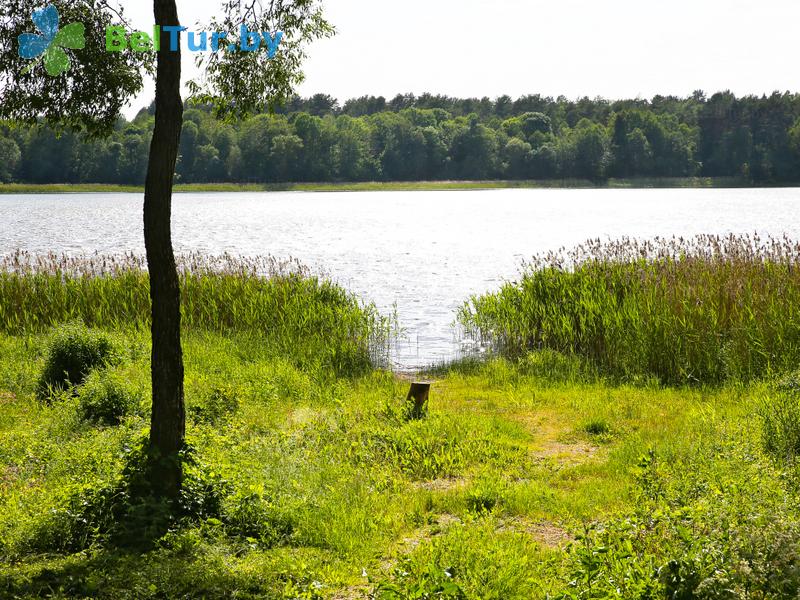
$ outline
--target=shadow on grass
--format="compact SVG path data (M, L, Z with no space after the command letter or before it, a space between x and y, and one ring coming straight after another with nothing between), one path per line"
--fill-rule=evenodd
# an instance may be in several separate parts
M147 552L117 549L102 549L91 552L83 552L61 558L47 559L22 569L8 570L0 581L0 597L25 599L41 598L230 598L237 589L243 592L236 597L269 597L269 580L265 577L251 580L230 570L221 568L212 557L193 549L167 549L157 548Z

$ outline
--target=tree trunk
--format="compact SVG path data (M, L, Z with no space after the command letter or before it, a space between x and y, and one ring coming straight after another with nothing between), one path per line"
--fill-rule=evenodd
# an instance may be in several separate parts
M150 433L150 446L155 458L152 484L156 494L163 497L176 498L181 488L182 470L178 452L183 448L185 434L184 373L180 331L180 290L171 237L171 210L172 188L182 125L183 109L181 95L181 51L170 51L167 37L162 35L162 42L157 59L155 123L150 149L144 201L144 238L149 272L152 322L151 327L152 342L151 359L152 406ZM179 25L175 0L154 0L155 22L160 26Z

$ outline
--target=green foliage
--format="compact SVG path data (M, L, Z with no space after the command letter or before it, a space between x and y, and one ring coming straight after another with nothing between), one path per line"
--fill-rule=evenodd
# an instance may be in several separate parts
M93 369L113 363L117 360L117 353L111 339L105 334L77 322L72 322L58 328L52 336L48 348L44 367L37 386L37 396L44 401L54 392L82 384Z
M393 465L410 478L422 480L451 477L459 474L464 467L469 456L478 449L476 445L461 439L457 432L462 431L462 427L457 424L442 421L434 417L423 420L406 420L406 406L394 410L389 409L391 421L389 425L379 428L371 428L365 437L350 452L351 459L357 464L365 464L377 460Z
M122 447L123 470L110 482L98 481L74 486L64 507L54 510L32 543L32 547L41 551L79 551L95 544L139 548L147 548L179 522L218 517L221 512L221 503L227 489L227 483L207 465L199 461L190 445L183 452L184 478L180 498L175 502L156 496L153 490L152 481L160 458L152 453L147 437L143 435Z
M519 372L545 381L557 383L576 383L593 381L597 379L596 370L590 362L581 356L573 354L566 354L550 349L543 349L529 353L520 359L518 365Z
M765 451L780 462L789 465L795 464L800 454L800 381L798 377L799 373L795 371L779 382L774 389L769 391L762 400L759 409L762 425L762 440Z
M602 438L610 437L612 429L609 423L602 419L595 419L589 421L583 425L582 429L591 436Z
M95 370L88 375L85 381L78 390L79 406L82 418L87 421L107 425L119 425L123 418L134 413L140 409L142 399L138 392L130 389L129 383L118 374L108 370Z
M483 598L495 600L508 599L520 600L538 596L542 591L535 578L539 567L544 564L543 556L525 536L515 533L497 531L493 522L487 519L461 525L454 525L444 534L419 547L394 570L390 581L380 583L375 590L376 598L387 600L411 598L422 600L435 598L453 600L472 598Z
M182 321L187 329L246 332L261 339L272 351L290 358L297 364L310 369L323 368L341 374L359 374L385 359L389 337L389 321L379 315L373 305L363 304L353 295L337 285L310 275L296 264L285 265L270 258L238 260L228 257L207 263L194 256L183 259L181 279ZM78 319L94 327L149 327L150 307L148 276L136 258L123 259L107 257L53 258L37 264L27 264L24 254L6 258L0 270L0 330L15 333L37 331L66 321ZM42 381L42 393L51 385L62 385L67 379L75 385L111 351L111 346L90 332L84 333L69 327L62 336L56 338Z
M229 387L214 387L208 397L203 404L197 405L190 405L187 410L196 422L205 423L213 425L218 424L235 413L239 406L240 402L236 390Z
M613 160L610 169L611 174L618 177L623 177L660 174L670 176L685 176L694 174L699 166L694 163L697 150L697 138L701 133L706 134L705 129L696 129L685 123L681 123L677 114L659 114L638 108L621 110L613 116L610 123Z
M693 240L674 239L639 242L627 239L611 243L589 242L568 254L538 258L526 266L518 282L505 284L500 291L475 297L460 310L459 319L469 334L493 345L504 354L517 359L538 348L582 357L601 373L636 382L654 377L666 384L720 383L726 381L750 381L792 368L800 359L800 323L792 316L799 304L800 247L785 239L701 236Z
M41 65L28 71L29 61L21 58L17 51L17 39L20 34L35 30L31 17L34 10L42 8L42 3L34 0L11 0L0 6L0 118L33 124L43 121L57 129L86 129L90 135L106 134L113 130L122 108L130 97L134 96L142 89L144 72L152 66L152 58L147 53L123 52L108 52L105 48L105 32L107 26L118 25L121 18L121 9L93 0L52 0L47 4L57 7L62 24L84 23L86 47L69 51L73 58L70 69L54 77L47 75Z
M504 481L495 475L491 476L484 476L474 483L466 494L466 506L469 511L479 515L493 511L501 506L507 491L507 486Z
M292 534L298 526L297 515L264 497L258 490L241 490L226 500L222 520L226 526L226 532L230 535L236 535L251 543L256 542L263 547L270 548L283 543L290 543Z
M260 110L272 110L291 96L293 88L304 79L300 68L305 58L306 45L315 40L332 36L336 30L323 17L322 4L319 0L301 0L273 3L267 9L258 4L244 5L236 0L226 0L221 3L221 18L212 18L209 28L213 31L234 32L245 22L256 31L270 32L281 31L283 36L279 51L273 56L266 52L215 52L197 53L194 61L204 75L187 83L194 101L211 104L218 116L239 118Z
M16 170L21 158L21 152L16 142L12 139L0 137L0 183L7 183L13 180Z
M578 177L593 180L599 180L605 177L611 158L608 135L605 126L593 123L584 117L567 136L560 140L559 149L562 157L561 161L566 165L564 169L572 172Z
M461 600L467 598L460 586L453 581L454 571L453 567L440 569L428 564L423 570L412 577L409 571L402 569L398 569L396 582L390 583L381 583L376 590L376 598L384 600L401 599L426 600L432 598L447 600Z
M180 183L229 182L332 182L463 180L552 180L603 181L608 177L657 179L701 176L730 178L731 183L800 181L800 94L737 98L729 93L683 98L657 96L651 100L556 99L537 96L475 100L430 95L351 99L340 106L335 99L321 93L306 99L292 98L275 108L277 114L265 112L234 122L217 120L214 112L244 111L244 102L219 104L219 95L195 91L209 103L187 103L177 171ZM142 110L131 122L120 120L108 139L90 140L70 133L58 138L46 126L0 128L0 155L9 157L0 167L0 179L45 184L68 183L141 184L154 123L152 106ZM258 66L265 53L198 53L199 60L219 64L223 95L244 90L254 105L278 101L298 74L293 61L303 52L299 45L286 46L287 55ZM275 84L269 97L232 63L237 63ZM311 15L319 8L310 2L294 3L291 9ZM316 19L306 36L330 33L325 24Z
M796 503L791 501L791 491L778 485L769 465L755 457L747 443L730 441L718 447L699 447L691 458L662 464L659 455L652 453L641 460L639 470L639 493L631 513L587 528L570 549L569 587L559 597L564 599L603 598L688 598L713 600L752 597L766 598L793 597L800 591L800 522ZM718 463L723 453L729 460L724 467Z
M586 359L553 351L528 353L519 361L497 358L438 372L427 418L407 423L402 413L408 383L376 370L360 378L338 379L299 367L249 331L189 329L184 338L187 404L197 417L189 420L184 495L174 504L155 498L148 485L159 460L149 454L145 436L147 415L135 410L114 427L91 427L80 418L80 396L47 405L32 397L48 338L46 334L0 335L0 597L89 597L121 599L201 598L477 598L512 600L535 598L796 598L800 579L800 514L794 470L763 453L754 417L758 399L798 388L792 376L776 387L765 383L703 388L610 385L598 379ZM126 363L91 373L83 389L106 376L130 391L148 388L148 329L129 325L112 336Z

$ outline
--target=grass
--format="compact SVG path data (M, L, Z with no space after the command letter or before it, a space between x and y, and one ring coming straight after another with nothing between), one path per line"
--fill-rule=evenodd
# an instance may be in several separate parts
M628 585L644 585L653 575L645 566L664 567L683 557L687 534L698 554L711 541L728 555L704 557L700 575L741 568L727 559L744 550L721 539L731 526L750 527L750 519L777 518L775 536L758 542L775 553L799 518L793 494L761 448L758 430L750 426L762 387L683 390L622 386L568 381L497 358L467 374L452 373L434 383L430 415L419 422L402 418L406 384L379 370L355 379L317 380L246 336L191 331L186 338L188 433L205 475L224 491L217 514L188 518L146 552L119 550L98 530L103 519L94 513L87 524L75 509L118 480L128 453L147 427L147 335L131 330L115 332L124 360L108 369L141 403L113 428L84 419L79 397L47 405L35 401L30 374L43 368L47 334L1 337L0 466L0 593L10 597L76 597L135 598L188 597L338 598L468 597L475 598L587 597L589 586L601 587L605 572L640 569ZM610 543L619 555L607 567L588 567L585 552L603 561ZM627 541L645 539L640 562L623 557ZM635 524L659 511L658 523ZM593 431L596 423L604 423L602 440ZM220 402L220 386L234 402ZM64 548L65 538L82 542Z
M360 323L360 332L382 324L347 293L310 278L296 265L187 258L182 262L185 292L193 298L184 306L188 458L185 494L167 532L147 529L162 506L134 493L142 478L137 468L149 420L149 341L139 297L144 276L133 259L68 259L19 255L4 264L0 302L22 302L19 316L6 309L0 328L0 598L144 598L391 599L785 598L800 594L800 526L797 374L778 380L713 380L689 386L665 386L652 376L621 383L590 356L547 349L442 366L428 374L434 381L426 417L410 420L405 406L408 383L374 366L339 369L330 347L364 348L365 339L339 323ZM54 391L46 403L37 398L38 381L64 338L77 347L108 341L115 359L91 366L79 385ZM76 322L84 317L92 322L88 331ZM264 324L283 323L277 333ZM289 277L292 295L282 293Z
M510 357L521 356L533 349L546 348L586 358L598 371L629 381L653 377L666 384L720 383L726 381L750 381L792 369L800 360L800 320L800 246L786 239L702 236L692 240L672 239L643 242L628 240L606 243L590 242L570 252L539 257L524 267L518 281L505 284L499 291L472 298L460 311L459 319L469 334Z
M174 189L176 193L203 192L316 191L320 192L343 191L432 191L522 188L658 188L752 187L752 183L736 178L687 177L683 178L650 178L612 179L602 182L574 179L552 180L500 180L478 181L352 182L269 183L261 184L214 183L200 184L176 184ZM143 193L143 186L104 184L38 184L8 183L0 185L0 194L129 193Z
M227 256L213 258L192 255L180 257L183 323L187 329L246 332L256 336L274 351L288 357L306 368L330 367L337 373L360 373L386 358L390 322L379 315L373 306L365 304L335 284L313 277L300 264L268 258L234 259ZM0 258L0 331L8 333L43 331L56 324L76 319L90 326L111 328L130 327L148 329L150 306L148 276L140 259L132 256L113 257L95 256L70 257L53 255L34 258L22 252Z

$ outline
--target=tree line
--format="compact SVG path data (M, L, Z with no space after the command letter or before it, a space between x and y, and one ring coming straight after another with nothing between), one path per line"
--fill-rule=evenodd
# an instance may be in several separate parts
M707 96L698 90L689 97L657 96L653 98L613 101L600 98L572 100L539 96L462 99L438 95L399 95L391 100L370 95L340 103L329 95L318 94L310 98L294 98L273 114L260 114L240 122L215 120L208 106L186 106L176 177L180 183L234 182L242 183L350 181L406 181L456 179L577 179L602 180L608 178L714 176L768 183L800 182L800 94L784 93L736 98L730 91ZM43 125L25 126L6 123L0 126L0 182L143 184L146 171L148 150L154 124L153 106L141 110L132 121L119 119L110 138L96 139L69 132L60 134Z

